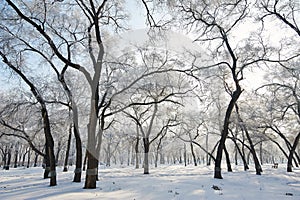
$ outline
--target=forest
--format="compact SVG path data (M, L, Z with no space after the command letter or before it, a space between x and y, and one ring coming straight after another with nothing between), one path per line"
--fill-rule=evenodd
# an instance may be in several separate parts
M43 179L49 179L49 186L57 186L57 169L60 165L66 173L70 166L74 166L73 182L82 182L85 189L96 189L101 166L121 165L143 170L145 176L157 167L164 165L202 165L213 166L213 179L226 179L230 174L223 175L224 171L233 172L233 166L241 165L245 171L254 168L256 175L264 175L263 165L269 164L274 168L284 164L286 172L292 172L300 166L300 23L300 1L294 0L124 0L0 0L0 83L0 166L5 170L21 167L44 167ZM141 21L143 26L134 26Z

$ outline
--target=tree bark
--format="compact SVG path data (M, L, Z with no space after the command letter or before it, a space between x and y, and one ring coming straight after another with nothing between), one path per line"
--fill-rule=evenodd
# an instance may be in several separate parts
M232 170L230 158L229 154L227 150L226 146L224 146L224 150L226 158L227 167L227 171L230 172L232 172Z
M236 150L239 154L243 162L244 167L244 171L246 171L250 168L249 167L246 160L245 155L239 147L236 141L235 137L233 137L232 140L234 142Z
M82 168L82 144L80 136L77 125L74 125L73 129L75 138L76 146L76 169L75 167L73 182L81 182Z
M193 159L194 165L195 166L197 166L197 161L196 157L193 146L193 143L190 143L190 146Z
M261 175L262 169L257 156L255 148L249 133L247 128L242 119L239 112L239 108L238 108L237 104L235 105L237 114L238 115L239 123L242 129L245 133L250 146L250 150L253 156L253 158L255 165L256 173L257 175Z
M15 147L15 154L14 163L13 167L16 168L18 167L18 157L19 151L18 147L19 149L18 145L18 143Z
M300 136L300 132L299 132L295 139L294 143L290 151L287 164L287 172L292 172L292 163L295 151L299 142Z
M37 153L35 153L34 166L35 167L37 167L38 158L39 154Z
M144 174L149 174L149 149L150 145L149 138L143 138L144 148Z
M35 86L22 72L9 61L8 60L6 56L0 51L0 53L3 59L3 62L7 64L10 68L20 76L25 83L29 86L32 93L40 105L41 113L43 121L44 133L45 138L46 142L46 147L48 151L48 159L50 163L50 186L55 186L56 184L56 167L55 163L54 146L54 141L51 133L50 124L48 113L45 101ZM9 5L13 7L17 12L20 12L14 4L10 1L9 0ZM22 16L21 13L17 13L23 18L26 16Z
M27 164L27 168L31 167L30 166L30 164L31 152L29 147L28 151Z
M228 131L229 127L230 119L231 114L234 108L234 106L242 92L241 88L238 84L236 90L233 94L230 102L227 108L224 121L222 133L221 131L221 137L219 145L217 150L217 154L215 164L214 174L214 178L221 179L222 179L221 170L222 153L225 146L225 142L228 135Z
M66 152L65 156L64 165L63 172L67 172L68 170L68 162L70 149L72 136L72 126L70 123L69 131L69 135L68 139Z
M87 151L87 164L86 177L85 184L84 188L87 189L94 189L96 188L97 174L98 164L98 160L88 149Z

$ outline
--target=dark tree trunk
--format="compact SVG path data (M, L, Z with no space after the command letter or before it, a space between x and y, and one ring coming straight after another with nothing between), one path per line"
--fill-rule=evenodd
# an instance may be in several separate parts
M207 153L206 154L206 163L208 167L210 164L210 159L211 159L209 154L208 151L209 153L208 146L209 139L208 136L208 131L206 134L205 144Z
M11 158L11 148L7 147L7 159L5 165L4 163L4 168L5 170L9 170L10 166Z
M16 168L18 167L18 156L19 152L18 149L18 145L14 148L16 148L15 153L14 163L13 167Z
M28 152L26 150L22 156L22 161L21 166L25 166L25 163L26 155Z
M236 144L236 147L242 159L244 167L244 171L246 171L250 168L249 167L248 165L245 157L245 152L244 154L238 146L238 144Z
M87 151L86 149L85 157L84 157L83 170L84 172L86 170L87 158Z
M30 166L30 162L31 152L29 147L28 151L27 164L27 168L31 167Z
M239 153L240 156L243 162L244 167L244 171L246 171L250 168L249 167L246 160L245 155L245 153L240 149L236 140L236 135L235 137L231 131L232 135L232 141L234 142L236 151L237 152ZM237 162L237 158L236 158L236 163ZM243 146L245 145L243 144L242 144ZM236 154L236 156L237 157L237 153Z
M184 165L187 166L187 156L186 145L184 142L184 151L183 155L184 159Z
M232 172L231 162L230 161L230 157L228 152L226 146L224 146L225 158L226 156L227 170L228 172Z
M262 169L257 156L254 145L251 138L247 128L245 124L240 115L238 106L239 105L235 104L236 111L238 116L240 126L243 132L244 131L245 133L250 146L250 150L253 156L254 164L255 162L256 173L257 175L261 175Z
M135 148L135 158L136 156L135 161L136 159L135 168L138 169L139 167L139 139L140 141L139 134L139 128L138 126L136 127L137 131L136 141Z
M193 143L190 143L190 146L193 159L194 165L195 166L197 166L197 161L196 157L193 146Z
M5 150L3 152L3 169L5 169L7 161L8 150L8 146L5 146Z
M295 139L294 143L290 151L287 164L287 172L292 172L292 163L295 151L299 142L300 136L300 132L299 132Z
M263 144L261 139L260 144L260 162L262 166L263 164Z
M131 156L130 157L131 149L131 143L128 147L127 152L127 166L131 165L130 164L130 160Z
M72 126L70 123L69 131L69 135L67 145L66 153L65 157L64 164L63 172L67 172L68 170L68 165L69 155L71 143L72 135Z
M50 168L49 152L49 148L46 146L48 145L46 142L45 149L45 153L46 153L44 158L43 160L43 164L45 168L44 169L44 179L45 179L49 178Z
M149 138L143 138L144 148L144 174L149 174L149 149L150 145Z
M167 132L163 133L165 134L162 134L160 138L156 149L155 162L155 167L157 167L158 160L159 154L162 148L161 147L162 141L165 136Z
M238 99L242 92L241 88L237 83L237 86L236 91L233 92L231 100L227 108L224 121L223 129L221 133L221 139L217 150L217 154L216 158L215 167L214 178L221 179L222 179L221 170L222 153L225 146L225 142L228 135L229 130L230 117L236 103Z
M33 83L16 67L10 62L9 62L7 58L4 54L0 53L3 59L4 64L5 63L22 78L25 83L29 86L32 93L34 95L36 99L39 103L41 107L41 113L43 121L44 132L45 140L47 145L46 146L48 149L49 156L48 158L50 162L50 175L51 177L50 182L50 186L55 186L56 184L56 171L54 149L54 143L53 138L51 133L50 124L48 113L45 101ZM11 6L18 12L16 7L11 1L7 3ZM19 15L23 18L27 18L24 16L20 15L20 12Z
M79 132L77 127L75 125L74 127L74 133L76 144L76 165L74 177L73 182L81 182L82 166L82 144ZM97 160L97 164L98 166L98 162Z
M37 153L35 153L34 166L35 167L37 167L38 158L39 154Z
M84 188L87 189L95 189L96 187L97 178L98 160L88 149L87 152L87 164L86 177L85 184Z

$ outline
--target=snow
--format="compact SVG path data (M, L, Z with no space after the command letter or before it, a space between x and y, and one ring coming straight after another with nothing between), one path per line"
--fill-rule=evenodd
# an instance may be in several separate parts
M195 200L234 199L243 200L262 199L266 200L270 199L274 200L278 199L282 200L286 199L291 200L296 199L300 199L300 169L296 169L291 173L285 172L285 165L281 164L278 169L273 169L270 164L262 166L264 171L262 176L256 176L254 170L244 172L241 166L235 167L234 172L229 173L223 170L222 174L224 179L213 179L213 166L189 166L185 167L181 165L165 165L150 169L150 175L143 175L143 169L135 169L131 166L127 167L118 166L118 167L103 168L99 170L100 176L96 189L83 189L84 180L80 183L72 183L73 171L62 172L62 168L57 167L58 179L58 185L54 187L49 187L49 180L42 178L43 168L12 168L8 171L4 170L0 170L0 200L12 199L15 200L20 199L24 200L43 199L61 199L65 200L84 199L104 199L111 200L116 199L147 200L154 199Z

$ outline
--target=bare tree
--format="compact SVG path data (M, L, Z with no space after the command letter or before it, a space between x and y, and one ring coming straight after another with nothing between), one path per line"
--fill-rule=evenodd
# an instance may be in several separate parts
M24 73L20 70L18 66L16 66L11 62L8 59L5 54L1 51L0 50L0 54L3 59L3 62L12 70L29 86L32 93L40 105L41 113L43 122L45 139L46 144L46 162L50 164L46 165L50 167L49 173L50 181L50 186L54 186L57 184L56 181L56 167L54 151L54 142L53 137L51 133L50 122L47 108L46 103L39 91L32 81L30 81Z

